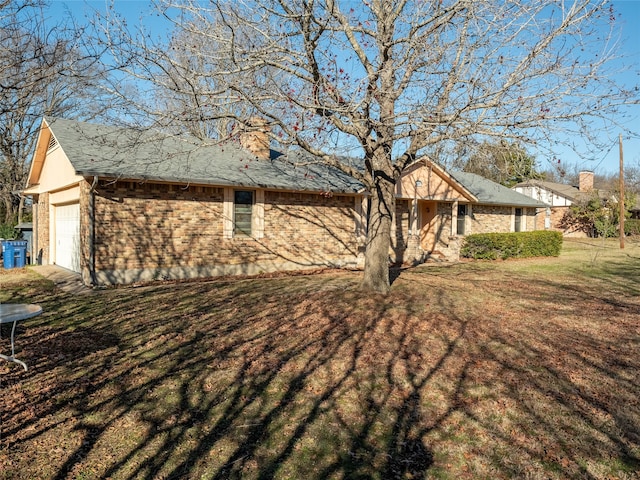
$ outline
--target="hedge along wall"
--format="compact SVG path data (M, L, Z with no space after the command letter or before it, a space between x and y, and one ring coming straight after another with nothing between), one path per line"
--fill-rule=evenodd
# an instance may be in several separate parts
M543 256L559 256L562 245L562 233L557 231L535 231L531 232L499 233L473 234L467 236L461 249L461 257L479 259L498 259L534 257Z
M624 227L625 235L640 235L640 219L626 219L624 223Z

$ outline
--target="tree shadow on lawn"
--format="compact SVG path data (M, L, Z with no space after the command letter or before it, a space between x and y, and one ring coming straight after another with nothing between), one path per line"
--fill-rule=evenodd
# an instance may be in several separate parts
M625 283L623 279L634 277L623 267L615 272L615 282L601 276L593 276L591 280L572 282L569 271L566 278L553 281L548 278L531 281L530 277L511 273L502 274L502 282L510 287L495 295L495 283L481 286L495 302L507 306L495 321L510 326L506 328L493 328L490 337L480 344L482 362L489 362L501 371L501 398L517 401L519 407L514 419L524 435L510 435L501 428L494 428L495 433L509 439L514 451L521 451L524 457L538 458L562 478L636 478L640 471L640 360L636 354L640 347L640 301L633 295L635 280ZM515 468L512 473L518 476L529 473ZM469 415L483 424L482 419Z
M3 442L9 451L41 438L49 431L70 429L77 440L64 446L66 460L50 478L66 478L86 469L94 471L92 452L103 450L107 432L131 415L144 432L98 476L155 478L158 474L176 478L194 471L213 471L208 464L197 465L210 456L215 442L229 442L227 461L212 460L220 478L244 471L262 455L265 459L254 473L263 478L275 475L280 465L295 454L296 445L316 419L324 414L323 402L333 403L342 385L350 379L356 356L347 361L341 355L357 347L364 332L362 324L356 332L343 320L350 312L335 311L329 319L308 310L314 302L304 302L309 292L293 293L295 302L306 304L302 307L280 305L278 288L245 289L237 282L230 297L206 299L212 287L187 286L183 296L168 288L145 291L145 298L154 298L147 306L133 291L110 293L116 297L96 299L60 298L41 302L47 312L64 310L64 315L54 319L51 315L21 332L21 340L31 368L29 374L46 388L40 391L32 384L28 395L22 395L3 416ZM427 469L431 460L425 447L407 437L401 444L389 443L394 469L418 472ZM272 438L271 428L290 429L281 423L291 415L301 421L287 438ZM13 369L3 376L3 385L22 390L25 378ZM255 303L254 318L237 318L237 311ZM319 382L310 395L310 378L321 373L329 383ZM263 440L273 443L268 454L261 453ZM178 455L181 445L189 445ZM67 449L77 443L75 452ZM160 310L171 304L171 311ZM403 429L396 433L407 436Z
M640 295L640 262L636 261L630 261L624 264L609 264L603 263L598 265L597 269L593 272L586 268L583 274L596 280L606 275L608 286L608 290L620 290L625 291L632 295Z
M550 318L540 300L557 286L511 283L509 293L541 311L507 318L503 312L513 310L510 299L486 290L491 302L482 304L451 292L456 286L433 277L398 279L393 293L383 298L363 296L351 290L359 281L353 276L338 281L322 276L271 280L185 284L107 291L91 298L57 295L41 302L47 313L20 332L21 353L31 368L26 374L16 369L0 369L1 384L12 399L2 413L1 453L4 448L8 474L60 479L80 476L106 478L423 478L428 474L472 478L503 478L532 475L562 478L597 478L606 461L613 459L619 472L638 469L638 440L630 431L638 422L637 400L640 388L632 369L640 367L625 343L609 354L601 351L618 337L602 338L573 324ZM616 308L599 301L599 308ZM612 392L626 389L618 398Z

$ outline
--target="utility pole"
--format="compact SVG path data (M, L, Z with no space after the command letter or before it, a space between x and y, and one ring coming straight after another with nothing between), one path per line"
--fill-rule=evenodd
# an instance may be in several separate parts
M619 138L619 187L620 192L619 207L619 229L620 249L624 249L624 221L625 217L624 192L624 177L623 154L623 149L622 136L620 133Z

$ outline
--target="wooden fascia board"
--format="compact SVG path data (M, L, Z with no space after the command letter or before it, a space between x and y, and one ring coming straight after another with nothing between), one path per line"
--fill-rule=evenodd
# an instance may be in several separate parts
M355 197L364 197L368 196L367 192L362 189L357 191L332 191L328 192L323 190L309 190L278 188L257 184L213 183L174 181L150 177L146 178L122 176L114 176L110 174L89 173L85 172L78 172L78 174L83 176L87 182L92 183L95 178L101 181L109 183L124 182L135 183L141 185L146 183L150 183L162 185L175 185L181 188L188 186L214 188L227 188L253 190L261 190L267 192L280 192L296 194L321 195Z
M38 184L39 182L52 133L49 126L44 118L43 118L39 133L35 151L31 163L27 183L27 189L32 186Z

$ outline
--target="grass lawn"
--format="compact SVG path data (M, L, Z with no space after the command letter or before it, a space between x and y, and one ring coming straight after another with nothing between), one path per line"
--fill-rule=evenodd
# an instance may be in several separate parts
M45 313L18 326L16 355L30 366L26 373L17 365L0 361L0 479L153 479L157 478L338 479L503 479L640 479L640 243L629 238L623 251L616 242L566 241L560 258L423 266L401 272L387 297L358 294L358 272L330 272L316 275L212 281L111 289L74 296L64 293L30 269L0 270L0 301L40 303ZM3 328L0 352L8 354L10 330Z

